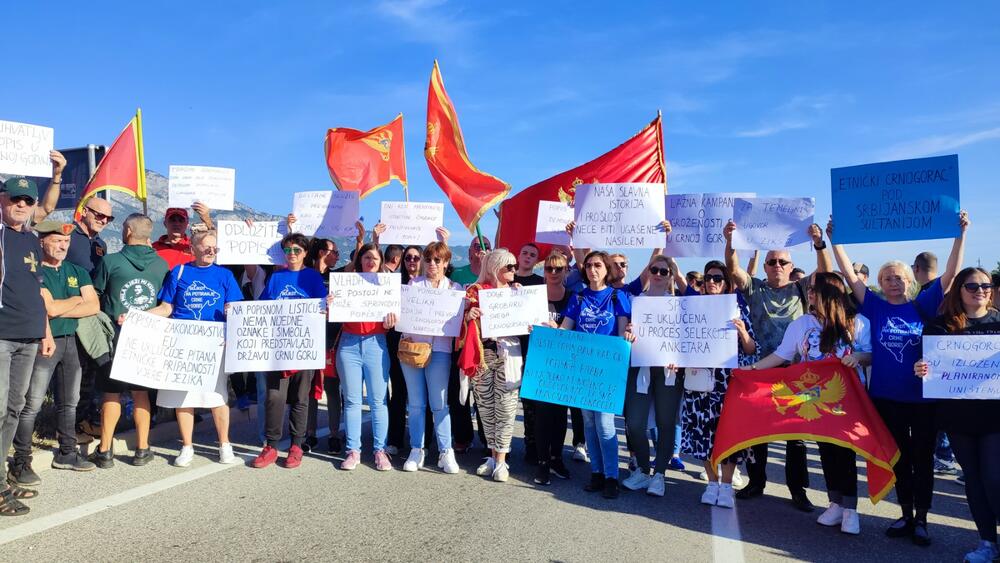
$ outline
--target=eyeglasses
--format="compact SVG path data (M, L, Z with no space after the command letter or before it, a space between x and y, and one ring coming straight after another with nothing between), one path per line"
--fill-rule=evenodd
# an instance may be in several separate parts
M406 255L408 256L404 256L404 261L409 262L419 262L421 258L417 255Z
M772 259L765 262L767 266L773 267L777 265L784 267L791 264L791 262L786 260L780 259Z
M15 204L22 202L27 206L33 206L35 203L35 199L29 196L25 195L18 196L12 197L11 196L10 201Z
M699 279L694 279L696 280L691 280L688 284L693 285L696 287L702 287L703 283L703 280Z
M101 213L89 207L85 207L85 210L91 212L94 216L96 220L100 221L113 222L114 220L114 216Z
M552 274L556 274L561 273L565 270L565 267L548 266L544 268L545 272Z
M725 276L721 274L710 274L704 276L703 280L706 282L710 281L719 284L723 283L725 280Z
M444 263L442 259L438 257L428 257L423 260L427 263L439 264ZM409 258L408 261L410 261Z
M515 264L508 264L504 266L504 270L507 272L512 272L516 271L517 267Z
M624 269L628 267L628 263L626 262L615 262L615 265L620 268Z
M654 275L667 276L671 273L669 268L661 268L653 266L648 267L650 273Z
M336 249L322 248L318 250L318 254L335 254L339 255L339 251Z
M994 286L992 283L970 283L972 282L963 284L963 288L971 293L975 293L977 290L981 290L985 292L991 291Z
M604 267L604 263L602 262L593 262L585 264L585 269L589 270L592 269L603 269Z
M201 252L205 254L217 254L219 250L218 247L207 247L202 249L201 248Z
M285 247L282 249L285 255L297 255L301 254L305 252L302 248L298 247Z

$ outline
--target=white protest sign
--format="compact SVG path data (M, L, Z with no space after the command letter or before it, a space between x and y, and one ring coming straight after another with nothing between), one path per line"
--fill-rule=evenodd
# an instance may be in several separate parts
M574 208L561 202L547 201L539 201L539 205L536 224L536 242L558 245L570 245L571 241L570 235L566 231L566 227L574 218Z
M401 276L397 273L330 272L329 277L329 289L333 299L329 311L329 320L333 322L382 322L387 314L394 313L399 318L401 307Z
M960 335L956 336L923 336L923 356L929 365L929 374L923 378L923 398L961 399L1000 399L1000 335Z
M436 228L443 226L444 216L444 207L443 203L417 202L396 202L382 201L381 206L381 215L380 222L386 225L386 229L379 237L380 244L391 244L423 246L437 240Z
M807 230L814 221L814 209L815 203L813 198L736 198L733 219L737 226L733 236L733 248L743 250L778 250L792 247L810 241Z
M49 153L54 148L54 132L53 128L0 120L0 173L8 174L13 176L52 177L52 166Z
M726 245L723 230L728 221L733 219L733 210L736 198L751 198L756 195L752 193L694 193L690 194L666 194L666 219L671 222L672 231L666 235L664 254L677 257L718 257L724 254Z
M619 184L582 184L576 187L574 206L574 216L576 224L573 235L573 245L578 248L622 249L627 248L662 248L666 236L661 225L665 218L664 197L666 185L657 183L623 183Z
M735 294L678 297L666 296L659 297L637 296L632 303L632 326L637 340L632 344L631 366L665 366L673 364L679 367L716 368L735 368L738 364L737 352L738 333L730 321L740 317Z
M235 182L236 170L232 168L182 165L169 165L168 207L188 208L195 202L200 202L214 210L233 210L234 206Z
M217 263L221 265L238 264L284 264L283 253L279 243L283 237L284 226L279 227L279 222L275 221L254 222L252 227L247 225L244 221L233 221L219 220L216 224L218 230L217 242L218 246Z
M441 336L456 337L460 335L462 322L464 314L465 292L453 289L406 285L401 287L401 311L395 329L401 333L431 336Z
M482 314L480 320L483 338L525 335L529 333L528 326L540 324L549 320L547 289L544 284L534 286L523 286L518 289L508 288L485 289L479 291L479 307Z
M138 310L133 309L127 312L115 351L110 377L115 380L155 389L183 391L214 391L219 377L225 339L225 324L220 322L169 319Z
M326 321L322 309L322 301L317 299L230 302L226 320L226 331L227 339L225 368L228 373L262 371L307 370L323 369L326 364Z
M353 236L357 233L355 225L360 215L358 193L347 191L311 191L307 192L295 192L293 199L293 213L296 217L296 222L293 226L294 230L307 236L326 238Z

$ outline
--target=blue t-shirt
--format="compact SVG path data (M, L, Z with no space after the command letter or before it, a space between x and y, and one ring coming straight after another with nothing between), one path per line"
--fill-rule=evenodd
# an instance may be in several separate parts
M323 276L311 268L304 268L298 271L280 270L275 271L268 280L259 300L305 299L316 298L325 298L329 291L323 281Z
M927 402L932 400L922 398L922 380L913 375L913 364L922 357L922 336L924 325L935 317L943 299L943 292L939 279L933 285L918 295L914 301L897 305L891 304L867 288L864 301L859 312L869 319L871 323L873 352L869 393L873 397L908 403Z
M159 300L170 303L173 307L171 318L180 319L221 322L225 320L224 304L229 302L243 300L243 295L238 283L232 273L227 269L214 264L202 268L190 263L173 268L169 273L159 293Z
M595 334L617 336L617 317L629 317L631 312L629 299L625 294L611 287L607 287L599 291L595 291L587 287L575 296L571 296L564 312L564 317L572 319L574 323L574 330ZM616 296L612 297L615 292L619 292Z

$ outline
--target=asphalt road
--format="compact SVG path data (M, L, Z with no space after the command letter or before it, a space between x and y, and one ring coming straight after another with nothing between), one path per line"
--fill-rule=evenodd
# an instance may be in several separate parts
M459 456L462 473L450 476L428 468L415 474L400 471L403 459L395 458L396 471L381 474L373 469L369 443L365 445L364 465L353 472L338 471L337 460L321 452L309 454L301 467L291 471L275 465L259 471L243 465L223 466L214 463L215 445L210 421L198 426L195 463L183 469L168 465L180 444L154 444L157 460L144 467L131 467L123 454L113 469L84 473L42 471L41 497L29 502L32 510L28 516L0 520L0 548L6 561L190 561L223 560L281 561L302 560L420 561L762 561L794 559L816 561L958 561L978 541L960 488L951 477L937 479L930 531L935 544L923 549L904 539L888 539L882 531L898 516L898 507L890 501L874 506L864 498L860 503L862 534L854 537L815 524L815 517L791 508L778 463L769 465L770 484L764 497L738 503L734 511L698 504L703 485L691 460L685 472L667 471L667 495L661 499L626 490L618 500L607 500L581 490L590 473L586 463L568 462L574 477L542 488L532 483L532 468L523 463L523 442L516 438L510 482L501 484L474 475L480 452ZM813 503L826 504L816 448L810 451ZM233 442L255 444L255 428L244 418L233 420ZM248 462L258 450L248 446L235 448ZM772 463L781 459L781 447L772 446Z

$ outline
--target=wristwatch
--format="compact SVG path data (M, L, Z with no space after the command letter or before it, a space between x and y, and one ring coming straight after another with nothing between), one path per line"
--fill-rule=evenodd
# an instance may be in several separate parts
M818 244L814 244L814 249L817 250L822 250L827 248L827 246L826 242L821 240Z

